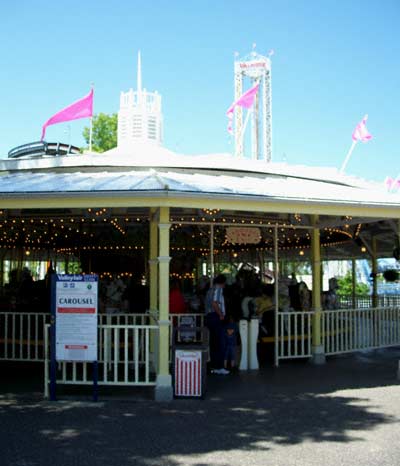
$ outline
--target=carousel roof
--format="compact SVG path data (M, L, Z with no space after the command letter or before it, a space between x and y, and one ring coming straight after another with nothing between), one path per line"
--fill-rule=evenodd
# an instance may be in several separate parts
M214 154L191 156L178 154L156 145L137 145L129 148L118 147L102 154L91 153L6 159L0 160L0 207L10 218L27 220L36 225L38 215L51 215L54 222L63 217L86 222L88 208L103 202L103 207L111 207L120 228L133 232L131 218L148 219L147 207L161 205L164 199L171 208L171 220L210 222L268 226L279 225L294 230L288 235L282 231L282 248L291 249L295 243L300 248L309 243L307 230L311 225L311 214L318 213L323 243L331 249L331 257L358 257L361 243L371 252L372 238L379 238L379 254L390 258L398 244L400 208L400 194L387 192L383 185L342 174L335 168L299 166L236 158L228 154ZM264 243L265 249L272 248L270 234L265 233ZM100 236L105 234L99 222L95 229ZM193 232L187 230L188 239L193 237ZM302 239L298 231L304 227ZM211 207L216 213L207 212ZM69 245L64 240L63 247ZM75 243L81 241L77 236Z
M117 148L101 154L88 154L4 160L0 161L0 192L3 196L24 195L30 193L41 194L60 193L108 193L123 192L138 193L177 192L195 195L217 195L241 197L262 198L269 201L278 200L317 202L323 202L343 205L400 206L400 195L389 193L381 185L339 173L336 168L327 168L289 165L282 163L269 163L236 158L228 154L214 154L193 156L179 155L157 145L139 145L129 150Z

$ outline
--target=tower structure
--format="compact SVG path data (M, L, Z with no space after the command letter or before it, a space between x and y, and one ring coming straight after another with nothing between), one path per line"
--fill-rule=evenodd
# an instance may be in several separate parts
M235 109L235 155L242 158L244 154L244 135L247 125L248 120L251 115L251 158L257 160L264 160L269 163L272 158L272 112L271 89L271 58L258 54L254 49L250 54L242 58L235 59L234 66L234 79L235 101L243 94L243 84L246 79L251 81L251 85L260 84L258 93L255 97L254 104L251 110L243 120L243 109L238 106Z
M118 114L118 125L117 142L118 146L127 146L139 142L144 142L161 145L162 141L162 127L163 121L161 107L161 96L156 92L149 92L142 88L141 56L139 50L138 54L137 77L137 90L130 89L128 92L121 92L120 99L120 106Z

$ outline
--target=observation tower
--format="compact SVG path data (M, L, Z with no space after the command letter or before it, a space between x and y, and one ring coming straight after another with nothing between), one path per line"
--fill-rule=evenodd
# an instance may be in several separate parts
M244 138L247 125L249 118L251 118L251 158L254 160L263 160L267 162L271 162L272 156L272 112L271 89L271 61L269 57L258 54L254 49L251 53L244 57L235 59L234 66L234 81L235 101L240 98L247 88L243 89L244 82L249 81L253 87L256 83L260 84L258 93L256 95L252 109L248 110L245 119L243 117L243 109L238 106L235 109L235 114L234 118L235 126L234 134L235 142L235 155L238 157L244 157Z
M128 92L121 92L120 99L120 108L118 114L118 126L117 145L120 147L130 146L135 143L149 143L157 145L162 145L162 125L163 121L161 107L161 96L156 92L149 92L142 88L141 59L140 51L138 54L137 79L137 90L130 89Z

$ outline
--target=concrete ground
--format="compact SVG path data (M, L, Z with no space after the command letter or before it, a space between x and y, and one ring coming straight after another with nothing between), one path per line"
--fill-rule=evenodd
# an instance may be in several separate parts
M208 391L205 400L177 400L163 404L152 402L150 390L101 392L99 402L93 403L85 392L71 393L72 388L59 391L60 401L50 402L41 400L41 381L26 367L15 373L8 364L1 363L0 414L0 466L92 466L99 465L126 466L135 465L146 466L159 465L174 466L239 465L314 466L363 465L396 466L400 464L400 384L396 377L400 352L399 348L328 358L326 366L314 366L303 361L285 363L278 369L268 367L259 371L220 376L215 375L208 377Z

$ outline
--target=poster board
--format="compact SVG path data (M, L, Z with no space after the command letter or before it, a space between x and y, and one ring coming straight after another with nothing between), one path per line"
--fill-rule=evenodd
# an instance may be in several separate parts
M55 359L58 361L97 361L98 341L97 335L98 329L98 277L95 275L66 275L56 274L53 289L53 314L55 322Z

